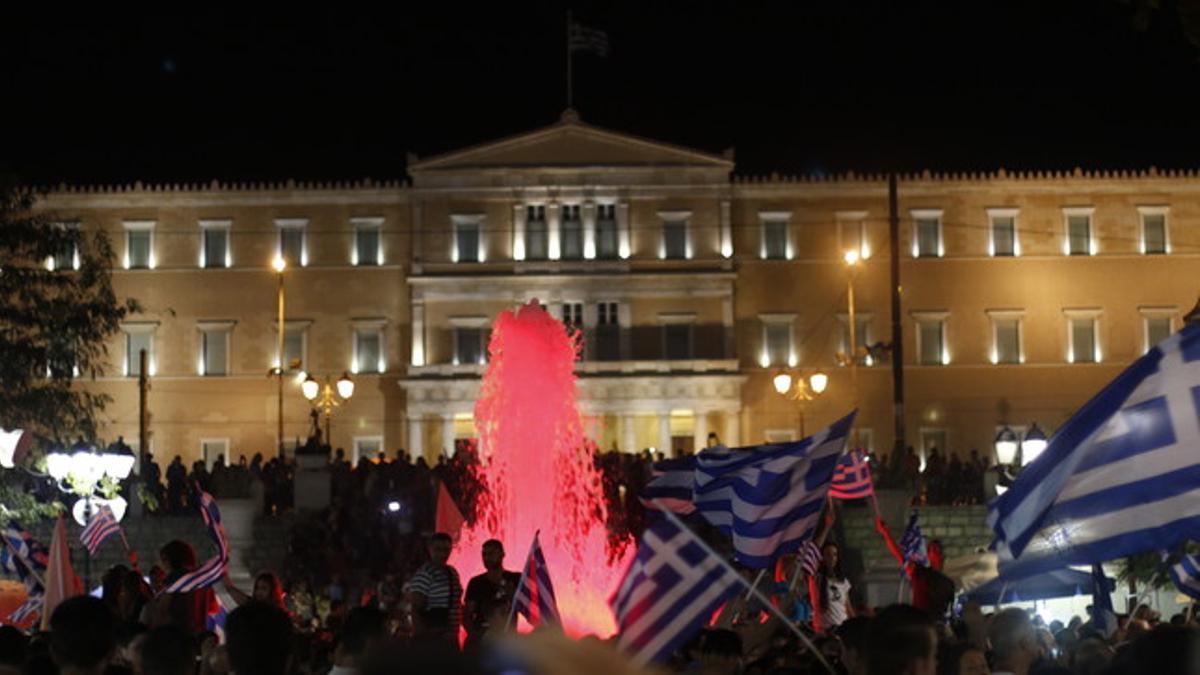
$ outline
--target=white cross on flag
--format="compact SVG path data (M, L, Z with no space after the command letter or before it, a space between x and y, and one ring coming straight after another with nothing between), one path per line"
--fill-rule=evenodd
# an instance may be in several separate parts
M1200 539L1200 324L1190 324L1137 360L1074 415L1052 438L1043 454L1024 470L1012 488L990 505L989 522L993 526L1001 574L1014 579L1070 565L1090 564L1148 551L1173 549L1187 539Z
M698 540L694 534L671 518L663 518L650 525L644 533L635 558L612 602L620 629L618 645L639 666L651 661L662 661L692 636L725 600L740 581L735 572Z

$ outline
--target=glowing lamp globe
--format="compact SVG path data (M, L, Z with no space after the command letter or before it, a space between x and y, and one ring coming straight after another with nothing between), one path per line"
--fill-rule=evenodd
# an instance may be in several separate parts
M47 456L47 471L52 478L57 482L61 482L69 475L71 468L71 456L61 450L57 450L50 452Z
M319 394L320 386L317 380L310 374L301 384L302 393L305 398L310 401L314 400L317 396Z
M105 474L116 480L124 480L129 476L133 468L135 462L135 458L131 450L125 448L118 450L108 449L99 456Z
M998 434L994 442L998 465L1010 465L1015 461L1018 445L1017 437L1014 431L1006 425Z
M69 472L76 480L86 485L95 485L105 474L105 463L102 457L89 449L76 451L71 457L71 467Z
M93 518L102 505L108 505L111 510L116 521L121 522L127 510L128 502L119 495L110 500L95 497L91 499L91 513ZM73 519L81 526L87 526L87 499L78 499L72 508Z
M276 256L272 262L272 267L276 272L281 273L285 271L287 265L285 259L281 256Z
M0 429L0 467L7 468L12 468L18 463L22 462L31 442L31 437L19 429L11 431Z
M848 266L852 266L856 265L860 259L860 255L858 251L853 249L845 251L844 260Z
M336 385L338 393L343 399L350 399L353 395L356 386L347 373L344 373L342 377L337 381Z
M810 387L814 393L819 394L823 393L827 387L828 383L828 375L819 372L812 375L809 380Z
M773 378L773 385L776 391L780 394L785 394L791 389L792 379L790 375L785 373L781 373Z
M1022 465L1025 466L1037 459L1047 446L1048 442L1044 431L1035 422L1031 427L1022 444Z

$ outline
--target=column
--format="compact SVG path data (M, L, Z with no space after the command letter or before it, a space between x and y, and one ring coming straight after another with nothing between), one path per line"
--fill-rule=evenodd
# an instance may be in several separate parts
M732 291L730 288L729 294L722 298L723 351L722 352L722 359L728 359L735 358L735 330Z
M635 428L635 416L631 413L622 413L620 417L621 421L621 432L622 436L621 445L621 451L629 453L636 453L641 449L637 447Z
M518 203L513 205L513 228L512 255L513 259L518 261L524 260L526 255L525 244L525 229L527 212L524 203Z
M546 213L548 236L548 258L552 260L556 260L560 259L560 239L561 217L561 205L556 202L551 202L546 205Z
M728 200L722 200L720 204L720 252L723 258L730 258L733 253L732 228L731 221L731 202Z
M669 458L673 451L671 435L670 418L670 411L664 411L657 414L659 428L659 451Z
M411 310L411 323L410 327L411 337L411 366L422 366L426 365L425 334L424 326L425 320L425 310L423 302L414 300Z
M618 251L620 259L627 259L631 256L632 250L632 245L630 227L630 209L628 201L622 200L616 204L616 224L618 232Z
M455 430L454 417L451 413L451 415L442 415L442 427L443 425L442 439L443 451L448 458L453 457L454 451Z
M694 422L693 427L693 449L697 452L705 447L708 433L707 412L700 410L694 410L693 413Z
M741 445L740 434L740 411L727 411L724 413L725 419L725 428L722 441L727 447L737 447Z
M422 249L422 239L421 235L422 227L422 204L418 201L414 201L411 208L412 227L411 225L412 239L411 261L415 262L419 262L423 259L421 255Z
M630 360L632 357L632 346L631 342L632 334L632 316L630 302L620 302L618 305L618 319L620 342L620 351L619 355L621 360Z
M594 201L586 200L582 205L583 248L584 258L590 260L595 259L596 255L596 239L595 235L596 215L596 205Z
M424 456L424 427L422 417L411 415L407 417L408 427L408 451L414 460Z

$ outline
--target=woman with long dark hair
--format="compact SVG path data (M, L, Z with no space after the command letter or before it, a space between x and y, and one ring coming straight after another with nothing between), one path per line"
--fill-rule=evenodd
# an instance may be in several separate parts
M826 541L822 548L822 563L817 578L820 603L819 618L821 631L828 632L838 627L843 622L854 615L850 599L851 584L842 571L839 546L834 542Z

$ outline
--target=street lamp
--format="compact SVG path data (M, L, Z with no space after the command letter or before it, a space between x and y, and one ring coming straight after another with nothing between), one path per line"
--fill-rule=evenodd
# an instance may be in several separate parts
M278 254L273 261L272 266L278 277L278 329L276 374L277 378L277 453L282 457L284 449L283 390L284 368L285 307L284 286L284 274L287 264L282 254Z
M94 504L108 504L119 523L126 511L127 502L110 487L107 492L114 495L110 498L97 497L96 490L106 479L111 483L118 483L130 476L135 460L131 448L118 444L104 450L99 450L81 441L69 449L62 448L53 450L47 456L47 471L62 491L77 494L80 498L72 509L73 518L84 527L95 513ZM84 586L90 589L90 553L85 557Z
M350 399L353 395L355 388L355 382L344 372L335 385L331 384L327 376L323 384L318 382L310 373L301 385L303 395L315 408L323 413L325 418L325 444L331 446L330 420L334 409Z
M778 394L797 402L798 406L800 435L802 439L805 435L805 428L804 405L814 400L824 392L828 385L828 376L822 372L816 372L807 377L794 377L786 372L781 372L772 378L773 386Z
M1000 431L997 435L994 444L998 466L1009 467L1015 462L1018 445L1018 439L1016 434L1011 428L1006 425Z
M1048 443L1047 438L1045 433L1035 421L1029 430L1026 434L1021 446L1022 452L1022 458L1021 463L1022 467L1026 466L1035 460L1045 449Z

